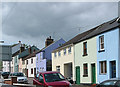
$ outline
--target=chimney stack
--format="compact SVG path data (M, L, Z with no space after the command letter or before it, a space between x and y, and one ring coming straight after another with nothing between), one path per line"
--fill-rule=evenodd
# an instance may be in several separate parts
M52 40L50 35L46 40L45 43L45 47L49 46L50 44L54 42L54 40L53 38Z
M20 49L20 53L24 51L25 49L25 44L21 44ZM20 43L21 43L21 42L20 41Z

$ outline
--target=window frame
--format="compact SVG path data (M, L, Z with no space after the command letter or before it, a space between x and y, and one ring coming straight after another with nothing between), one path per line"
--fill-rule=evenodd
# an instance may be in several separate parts
M54 52L54 57L57 57L57 52Z
M27 64L28 66L28 60L26 60Z
M31 74L33 74L33 68L31 68Z
M107 74L107 61L100 61L99 64L99 69L100 67L99 71L100 69L99 73L100 75ZM101 66L101 64L102 64L102 65Z
M71 52L71 47L72 46L68 47L68 54L72 53Z
M31 58L31 64L33 64L33 58Z
M88 77L88 65L89 64L85 63L83 65L83 77ZM86 68L85 66L86 64Z
M64 55L66 55L66 47L64 50Z
M99 51L104 51L105 50L105 46L104 42L105 40L104 39L104 35L103 35L99 37ZM101 48L102 46L103 44L103 48ZM102 42L101 43L101 41L102 41Z
M61 50L58 51L58 56L61 56Z
M87 41L85 42L83 42L83 56L87 56L88 55L87 52Z

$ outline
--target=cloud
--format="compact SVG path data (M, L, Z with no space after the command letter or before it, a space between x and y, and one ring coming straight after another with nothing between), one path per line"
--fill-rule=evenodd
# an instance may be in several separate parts
M56 39L63 38L66 40L68 40L72 38L79 33L89 29L95 26L104 22L112 19L116 17L117 17L118 8L117 6L117 2L93 2L83 2L75 3L61 2L57 3L49 2L22 2L14 3L10 2L12 3L3 3L3 12L5 12L3 15L4 22L3 23L3 37L6 41L10 42L7 37L11 37L12 41L11 43L15 43L17 39L21 40L26 43L33 44L33 43L39 46L40 47L42 47L46 37L50 36L50 35ZM43 43L42 44L42 45L39 44Z

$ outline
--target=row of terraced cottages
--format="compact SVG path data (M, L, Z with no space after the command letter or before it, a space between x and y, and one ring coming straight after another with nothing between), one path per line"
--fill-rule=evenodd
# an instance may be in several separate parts
M45 47L40 50L35 46L30 46L26 48L25 49L25 44L22 44L20 41L19 43L12 46L12 57L11 68L11 72L22 72L28 77L33 77L37 74L35 73L46 71L52 71L52 60L51 62L52 57L51 54L53 50L59 47L66 42L62 39L60 39L56 41L53 41L55 40L51 38L51 36L47 38L45 42Z
M112 20L104 23L92 29L78 35L73 38L64 44L60 47L56 49L52 52L52 70L61 72L64 76L68 78L72 78L77 84L84 83L89 83L87 84L95 83L99 83L103 81L104 80L114 78L120 78L120 38L120 22L119 18L116 18Z

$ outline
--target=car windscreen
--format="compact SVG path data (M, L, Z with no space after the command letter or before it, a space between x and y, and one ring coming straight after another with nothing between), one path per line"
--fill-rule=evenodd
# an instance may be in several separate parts
M52 82L65 80L65 78L59 73L52 73L48 74L44 74L45 80L47 82Z
M13 76L22 77L25 75L22 73L13 73Z

